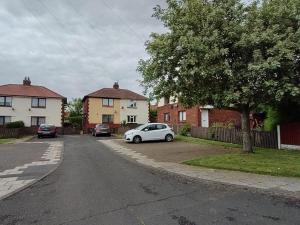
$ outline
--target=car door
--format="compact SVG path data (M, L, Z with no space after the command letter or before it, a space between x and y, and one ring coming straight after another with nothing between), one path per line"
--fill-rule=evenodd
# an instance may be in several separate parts
M156 132L155 134L156 126L154 124L150 124L152 125L149 125L142 130L141 135L143 141L156 140Z
M156 127L156 136L157 140L161 140L165 139L165 137L167 134L167 126L163 124L157 124Z

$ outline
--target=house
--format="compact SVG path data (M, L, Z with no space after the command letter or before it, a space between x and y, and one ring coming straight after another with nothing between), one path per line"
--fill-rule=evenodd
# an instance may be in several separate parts
M118 127L122 124L128 124L132 125L141 124L147 123L149 119L149 105L146 97L126 89L119 89L119 83L115 82L112 88L104 88L84 96L83 101L84 122L84 127L86 131L91 128L94 128L96 124L106 123L110 124L110 128L114 128Z
M157 114L157 118L158 122L162 122L167 123L170 125L174 125L187 124L198 127L224 126L228 127L231 126L241 128L241 116L239 112L231 110L219 109L213 107L209 105L205 106L197 106L189 108L185 108L179 103L177 99L170 97L172 98L163 98L158 101Z
M52 124L58 127L62 127L64 115L64 107L66 100L66 98L59 94L45 87L41 86L32 85L29 77L25 77L22 84L9 84L0 86L0 126L10 122L19 121L23 121L26 127L37 126L44 123Z

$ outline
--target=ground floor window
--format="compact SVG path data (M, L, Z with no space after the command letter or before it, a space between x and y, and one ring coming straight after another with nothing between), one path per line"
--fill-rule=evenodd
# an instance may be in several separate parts
M134 115L128 115L127 118L127 123L136 123L136 116Z
M184 111L180 111L179 114L179 121L182 122L182 121L186 121L186 112Z
M0 125L4 125L11 122L11 116L0 116Z
M45 124L46 122L46 117L37 117L33 116L35 117L31 117L31 126L40 126L41 124Z
M102 123L113 123L113 115L104 115L106 114L102 115Z
M170 120L170 113L164 113L164 122L169 122Z

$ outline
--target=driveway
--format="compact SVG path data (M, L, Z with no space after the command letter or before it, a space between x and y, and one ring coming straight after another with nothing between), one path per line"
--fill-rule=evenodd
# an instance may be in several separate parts
M70 136L65 138L65 146L64 161L56 171L31 187L0 202L0 217L1 225L11 224L18 225L36 224L49 225L138 225L230 225L234 224L239 225L276 225L281 224L298 225L300 221L300 201L296 199L290 199L272 196L259 192L233 186L223 185L218 183L200 182L172 175L158 170L146 168L123 158L116 154L92 137L86 136Z
M138 144L128 143L123 140L118 139L114 141L120 145L124 147L129 148L150 158L160 162L173 162L178 163L195 158L200 156L211 155L219 154L230 153L237 151L233 148L229 149L221 146L203 145L199 145L175 140L172 142L146 142Z

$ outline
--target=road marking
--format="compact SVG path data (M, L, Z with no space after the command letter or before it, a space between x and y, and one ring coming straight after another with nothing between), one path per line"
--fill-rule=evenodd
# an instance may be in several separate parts
M30 169L33 170L38 169L45 166L51 166L56 165L60 162L62 154L63 146L63 142L59 141L60 142L41 142L43 143L50 144L48 148L44 153L41 158L41 160L25 164L21 166L18 166L12 169L5 170L0 173L0 199L1 199L36 181L40 177L32 178L32 175L25 176L26 174L26 169ZM28 142L31 143L38 143L36 142Z

